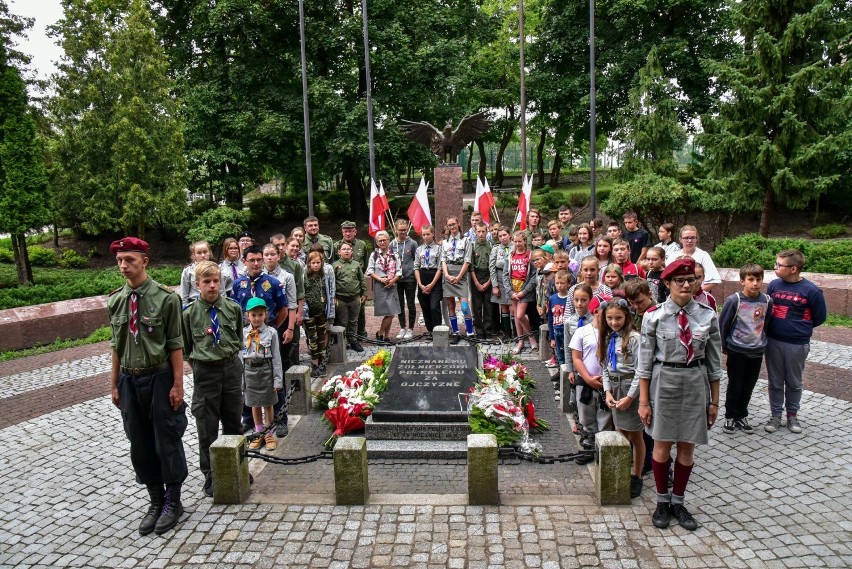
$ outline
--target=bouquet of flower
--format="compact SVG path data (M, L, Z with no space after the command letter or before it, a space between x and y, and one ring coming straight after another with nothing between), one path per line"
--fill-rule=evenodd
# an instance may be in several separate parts
M324 412L324 421L333 429L333 434L325 443L325 447L331 450L340 436L363 428L366 419L380 400L379 395L387 388L387 368L390 362L390 351L382 350L356 369L330 378L323 384L319 391L312 393Z

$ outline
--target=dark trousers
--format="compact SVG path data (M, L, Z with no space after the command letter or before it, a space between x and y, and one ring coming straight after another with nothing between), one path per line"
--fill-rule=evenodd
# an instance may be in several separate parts
M740 419L748 417L748 407L762 364L762 357L750 357L744 354L729 350L727 357L727 370L729 379L725 403L725 419Z
M555 340L556 346L554 347L557 363L561 365L565 363L564 333L564 327L560 325L561 326L554 326L553 335L553 340Z
M501 318L500 305L496 303L490 302L492 323L491 327L488 331L490 334L497 335L502 333L501 322Z
M138 482L147 485L156 485L182 483L188 475L188 471L182 438L188 423L185 403L175 412L169 401L169 392L173 386L173 372L171 366L152 375L136 376L120 373L118 383L120 406L125 433L130 442L130 456Z
M335 316L335 322L340 326L345 327L347 340L350 344L356 340L355 336L357 332L358 319L362 304L358 295L351 300L347 300L348 297L337 297L336 301Z
M442 321L442 317L441 302L443 301L441 280L439 280L436 285L428 295L418 288L417 296L419 301L427 330L431 333L436 325L441 325ZM420 272L421 283L425 285L431 282L435 277L437 269L421 269Z
M239 358L235 358L233 362L223 367L212 366L200 361L192 361L194 389L190 411L195 418L198 433L200 469L205 475L211 472L210 463L209 446L218 438L220 420L223 435L242 435L241 422L241 414L243 399L241 390L243 367Z
M538 332L542 323L542 319L538 312L536 302L532 300L532 302L527 303L526 314L529 318L531 331L535 334L532 338L537 342L539 338Z
M416 323L415 294L417 290L416 280L406 281L399 280L396 285L401 311L398 316L401 328L406 329L413 329ZM406 306L408 310L408 324L407 326L405 317Z
M492 323L492 317L490 297L491 297L491 289L490 285L484 292L479 291L471 278L470 283L470 298L473 315L472 315L476 332L481 335L485 335L491 329ZM477 273L476 278L481 284L489 279L488 272L484 273Z

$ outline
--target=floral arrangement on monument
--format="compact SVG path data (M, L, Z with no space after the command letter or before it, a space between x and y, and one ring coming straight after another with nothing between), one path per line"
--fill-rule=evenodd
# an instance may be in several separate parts
M354 370L330 377L314 395L317 400L317 406L324 411L323 421L333 430L333 434L324 443L325 449L332 450L340 436L363 429L366 420L380 400L380 395L387 387L388 379L387 372L392 354L387 350L382 350Z
M498 446L508 446L518 443L535 447L529 441L529 431L542 432L548 430L549 426L543 419L535 417L535 408L529 393L535 388L535 381L529 376L526 366L513 358L509 353L501 357L486 356L482 370L477 370L479 380L470 391L468 399L469 425L474 433L496 435Z

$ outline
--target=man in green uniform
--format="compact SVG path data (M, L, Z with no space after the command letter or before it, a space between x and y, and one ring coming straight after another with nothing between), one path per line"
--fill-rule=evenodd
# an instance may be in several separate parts
M238 353L242 345L242 312L238 303L221 295L221 274L218 265L210 261L202 261L195 266L195 276L200 296L185 308L182 316L185 358L190 361L193 372L193 393L191 411L196 421L198 435L200 468L205 477L203 488L204 494L212 497L213 493L209 448L218 436L220 420L223 435L242 435L241 426L242 397L241 384L243 368Z
M305 234L302 246L302 251L306 254L310 252L313 245L318 243L322 246L326 262L331 262L333 251L333 241L329 236L319 233L319 220L314 216L310 216L304 219L303 227Z
M340 259L339 253L340 245L344 243L349 243L352 248L352 259L361 266L362 271L366 271L368 254L369 253L365 241L357 238L357 226L355 222L351 221L344 221L341 226L342 239L334 243L335 258ZM365 321L365 302L362 301L359 313L357 328L357 334L362 337L366 336Z
M358 314L366 298L366 282L361 265L352 258L352 246L348 243L342 243L338 251L339 259L333 263L333 267L336 283L335 297L336 301L336 319L339 324L345 327L350 349L360 353L365 350L357 340L355 336L357 330Z
M166 286L158 284L146 275L148 243L131 236L112 242L110 250L116 257L118 267L126 282L124 286L112 292L108 300L108 313L112 330L111 398L113 402L121 411L124 429L130 443L130 457L139 483L147 485L151 503L139 526L139 533L144 536L154 531L159 535L174 527L184 511L180 500L181 486L188 474L182 440L187 424L184 399L180 297Z
M491 328L492 318L491 304L490 300L492 289L490 278L489 263L492 245L486 238L488 233L487 227L480 222L473 227L476 239L473 245L473 252L470 272L471 278L470 296L474 325L477 335L481 339L487 339L487 331Z

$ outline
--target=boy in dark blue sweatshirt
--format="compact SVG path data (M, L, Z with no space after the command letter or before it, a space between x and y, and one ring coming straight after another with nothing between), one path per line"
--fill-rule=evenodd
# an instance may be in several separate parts
M774 433L780 428L782 409L786 407L787 427L792 433L802 433L802 428L797 418L802 394L802 378L813 328L824 323L828 314L822 290L801 275L804 262L804 255L798 250L785 250L777 254L775 272L779 278L769 283L767 291L773 302L771 317L767 329L768 341L765 354L768 379L771 417L764 428L767 433Z

